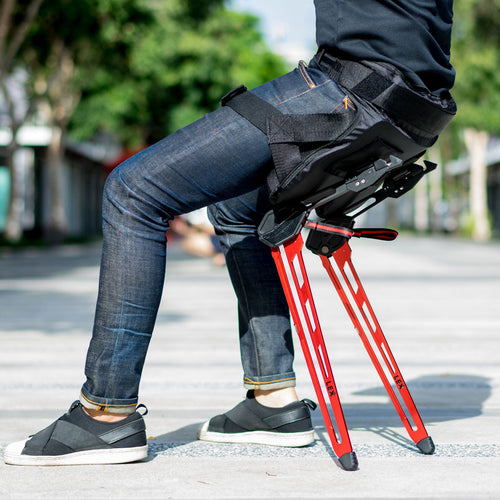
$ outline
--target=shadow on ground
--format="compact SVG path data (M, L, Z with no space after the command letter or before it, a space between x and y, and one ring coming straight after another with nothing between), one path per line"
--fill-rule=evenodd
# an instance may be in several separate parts
M464 374L450 374L448 375L428 375L407 382L425 425L440 422L478 417L482 412L482 406L491 394L490 380L484 377ZM226 453L248 455L261 455L265 456L280 455L293 456L306 453L311 456L322 456L326 454L335 459L321 413L318 409L313 412L313 423L319 439L314 444L302 449L269 451L269 447L254 445L231 445L197 442L197 430L201 423L195 423L149 439L149 460L159 455L202 455L222 456ZM397 448L402 452L419 453L414 444L402 427L401 419L389 399L387 403L375 403L347 404L343 405L344 414L350 431L362 431L374 433L383 438L392 449ZM383 387L375 387L355 393L364 396L381 396L386 394Z

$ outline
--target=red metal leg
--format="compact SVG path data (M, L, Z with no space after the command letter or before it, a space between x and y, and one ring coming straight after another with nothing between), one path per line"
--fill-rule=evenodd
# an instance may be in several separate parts
M434 451L434 446L431 439L427 433L418 411L383 333L352 263L351 258L351 250L347 241L332 256L338 268L333 267L330 258L320 255L321 260L337 291L386 389L404 425L412 439L423 453L431 455ZM394 387L399 391L395 392Z
M344 469L349 470L356 470L358 465L356 456L353 451L340 400L338 394L319 321L302 256L303 241L300 234L280 247L272 248L272 254L275 261L282 284L310 374L333 449ZM335 431L320 382L320 374L322 376L331 407L338 434ZM314 351L316 362L313 358L311 351Z

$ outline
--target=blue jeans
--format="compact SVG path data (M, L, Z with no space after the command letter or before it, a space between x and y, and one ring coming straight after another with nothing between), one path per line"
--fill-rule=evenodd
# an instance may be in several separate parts
M266 176L271 166L271 156L265 134L229 108L223 107L171 135L121 164L110 175L105 186L103 206L103 248L95 322L86 362L86 379L81 392L81 400L85 407L127 413L133 412L137 403L139 384L146 354L154 326L163 286L166 254L166 233L170 221L176 216L210 205L210 215L225 251L229 273L238 298L241 350L245 386L249 388L277 388L294 386L293 349L288 309L269 248L258 241L256 229L262 217L270 208L265 185ZM334 82L319 70L301 63L295 70L257 88L254 92L284 113L295 114L345 112L340 104L345 95Z

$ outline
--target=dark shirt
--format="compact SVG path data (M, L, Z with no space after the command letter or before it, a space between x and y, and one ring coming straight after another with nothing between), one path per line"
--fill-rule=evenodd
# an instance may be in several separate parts
M324 48L337 57L355 60L369 60L389 63L398 68L413 85L438 95L452 87L454 82L455 73L450 63L450 52L453 5L453 0L314 0L316 9L316 39L319 48Z

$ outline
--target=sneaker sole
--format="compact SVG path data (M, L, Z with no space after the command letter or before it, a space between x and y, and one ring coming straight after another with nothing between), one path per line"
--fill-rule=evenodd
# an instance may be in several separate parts
M147 457L148 445L130 448L103 449L89 450L61 455L51 456L43 456L21 455L22 451L27 440L10 444L5 450L4 455L4 463L12 465L39 466L78 465L118 464L138 461Z
M221 433L208 431L209 421L207 421L198 429L198 439L204 441L225 443L258 444L285 447L301 447L306 446L314 442L314 430L291 433L285 433L266 431L253 431L238 433Z

